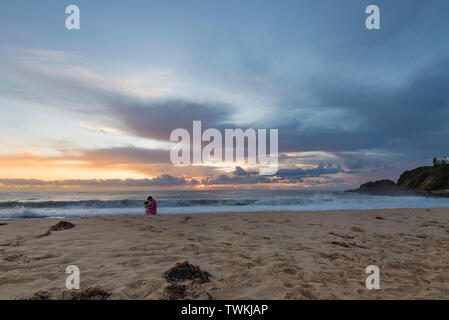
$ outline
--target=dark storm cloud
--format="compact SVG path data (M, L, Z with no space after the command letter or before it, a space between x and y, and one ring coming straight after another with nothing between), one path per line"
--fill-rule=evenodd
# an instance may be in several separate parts
M111 101L111 114L121 121L126 126L127 130L136 135L165 141L169 140L170 134L174 129L183 128L192 133L192 124L194 120L202 120L203 130L207 128L223 128L227 126L223 123L228 120L231 113L230 107L226 105L217 103L202 103L179 99L137 101L130 99L121 99L116 101Z
M209 185L236 185L236 186L244 184L250 184L269 183L273 183L273 180L266 176L256 174L244 175L246 176L238 175L234 175L230 176L226 175L221 175L215 178L207 179L203 180L202 184Z
M449 145L448 139L449 135L449 93L447 86L449 82L449 60L444 60L416 72L405 82L396 87L386 86L382 83L366 85L351 81L340 79L315 79L312 91L315 98L321 106L337 106L333 109L342 111L345 116L344 122L357 124L353 127L327 128L325 124L321 127L311 127L301 130L301 119L289 121L285 127L280 127L280 151L309 150L321 150L334 152L359 150L364 149L377 149L390 150L394 152L402 152L411 156L428 157L447 152ZM296 106L292 106L290 111L294 112Z
M232 175L221 175L216 178L208 179L204 180L203 183L209 185L230 185L247 184L270 183L296 183L301 182L303 178L320 177L330 174L334 174L342 172L346 172L341 167L330 165L332 164L325 165L321 163L314 168L306 169L299 168L283 169L279 169L275 175L267 176L259 175L258 171L253 171L245 170L237 165Z
M405 79L394 85L359 78L337 72L338 67L330 68L327 74L318 74L308 79L308 83L295 84L294 77L287 85L307 93L307 100L300 99L294 95L281 101L277 118L263 119L263 123L249 123L248 127L271 127L279 129L279 148L281 152L290 151L312 151L317 150L335 152L375 149L392 150L419 157L431 157L435 154L443 154L449 147L449 130L447 125L449 118L449 92L446 88L449 81L449 59L444 59L414 71ZM17 86L3 86L3 93L29 100L46 102L69 108L77 101L89 106L80 111L113 118L120 123L125 130L137 136L168 141L171 130L179 128L191 129L193 120L201 120L204 128L232 128L236 125L230 122L234 109L229 105L218 102L200 102L183 99L140 99L75 78L71 77L64 73L56 73L35 69L30 69L20 65L15 68L2 66L8 71L14 70L19 75L36 80L32 88L23 87L14 82ZM312 123L302 115L302 111L316 113L324 119ZM45 94L46 90L51 88L52 95ZM334 111L340 115L333 117Z
M377 157L372 156L372 157L367 156L366 154L361 152L356 152L358 153L344 153L340 154L341 157L346 168L352 170L358 170L363 169L368 167L377 168L381 167L383 165L382 164L381 160Z
M276 178L280 181L293 181L297 180L298 181L303 178L314 177L318 177L323 175L340 173L345 171L339 166L334 166L330 164L326 165L321 162L316 168L304 169L300 168L286 169L279 169L276 174Z
M168 174L164 174L160 176L155 178L154 178L149 181L153 186L179 186L190 185L194 185L199 184L197 180L193 179L189 181L182 177L175 177Z

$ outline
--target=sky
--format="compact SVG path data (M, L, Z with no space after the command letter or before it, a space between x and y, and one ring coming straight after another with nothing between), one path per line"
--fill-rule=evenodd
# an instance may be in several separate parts
M367 181L386 178L395 180L405 170L432 163L433 157L449 156L449 35L448 2L444 0L373 0L267 1L263 0L229 1L46 1L5 0L0 3L0 190L129 188L182 189L218 188L348 189ZM273 176L260 176L255 168L245 163L203 163L199 165L175 165L170 162L170 133L177 128L184 128L191 132L193 120L201 120L204 129L249 128L279 129L279 171ZM365 8L372 3L380 8L380 30L367 30ZM67 30L65 7L76 4L80 10L80 30Z

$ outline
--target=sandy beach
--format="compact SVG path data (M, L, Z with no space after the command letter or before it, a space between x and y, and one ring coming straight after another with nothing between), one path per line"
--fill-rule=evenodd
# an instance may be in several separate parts
M203 214L138 217L100 217L63 219L74 224L73 228L45 234L47 230L62 219L12 219L0 221L0 299L27 299L39 294L52 299L67 297L65 268L70 264L80 267L81 289L99 286L110 294L109 299L167 299L165 288L169 285L163 274L177 262L188 261L213 275L208 283L189 283L185 299L449 299L449 208L441 209L403 209L359 211ZM369 265L377 265L380 269L380 290L368 290L365 286L366 277L365 268Z

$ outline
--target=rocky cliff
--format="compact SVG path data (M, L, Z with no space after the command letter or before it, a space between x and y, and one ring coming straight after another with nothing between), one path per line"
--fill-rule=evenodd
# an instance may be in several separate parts
M369 182L361 185L358 189L352 190L347 190L350 192L356 192L365 194L380 195L415 195L438 196L449 196L449 164L437 164L439 165L421 167L404 172L400 177L397 184L390 180L381 180L373 182Z
M373 182L368 182L361 185L358 189L352 190L348 190L348 192L353 192L374 195L410 195L414 194L414 191L399 186L394 182L390 180L385 179Z
M412 170L406 171L401 175L399 179L397 184L398 186L417 191L436 192L440 192L449 191L449 164L440 164L442 165L428 166L420 167Z

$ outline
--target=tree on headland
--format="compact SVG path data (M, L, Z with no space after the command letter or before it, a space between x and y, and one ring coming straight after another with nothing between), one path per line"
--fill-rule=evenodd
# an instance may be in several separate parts
M433 165L436 166L440 166L449 164L449 157L445 157L439 158L434 157L433 161Z

